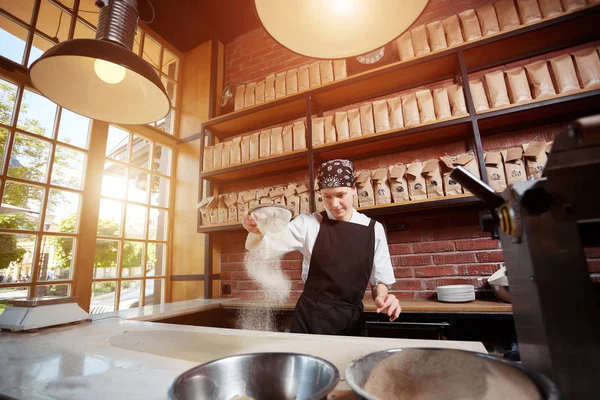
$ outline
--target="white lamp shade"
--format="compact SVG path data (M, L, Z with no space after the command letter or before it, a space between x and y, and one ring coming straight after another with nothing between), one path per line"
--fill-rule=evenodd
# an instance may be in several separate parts
M151 66L138 56L123 47L106 41L90 39L76 39L64 42L50 49L31 65L29 73L32 83L42 94L61 106L71 111L97 120L125 124L143 124L158 120L167 115L170 110L170 101L158 75Z
M398 37L417 19L427 4L429 0L255 0L255 6L258 17L269 34L278 42L294 52L311 58L334 59L353 57L366 53L381 47Z

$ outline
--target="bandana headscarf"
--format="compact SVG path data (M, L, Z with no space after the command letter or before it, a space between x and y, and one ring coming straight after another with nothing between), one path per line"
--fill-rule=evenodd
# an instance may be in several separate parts
M321 164L318 171L318 184L319 190L328 188L345 187L354 187L355 183L353 163L349 160L343 159L334 159Z

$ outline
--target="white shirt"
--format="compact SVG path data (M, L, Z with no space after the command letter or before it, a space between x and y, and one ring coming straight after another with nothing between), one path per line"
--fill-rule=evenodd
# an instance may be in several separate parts
M305 283L308 276L312 252L319 232L322 219L321 213L301 214L288 224L283 231L276 233L268 233L263 236L249 232L246 244L248 250L254 249L258 246L266 246L276 252L286 253L297 250L303 254L302 273L302 279ZM395 283L395 279L384 229L381 223L375 222L375 242L373 266L369 281L374 287L379 283L389 285ZM354 210L349 222L366 226L370 224L371 219L365 215ZM330 219L335 219L328 210L327 214Z

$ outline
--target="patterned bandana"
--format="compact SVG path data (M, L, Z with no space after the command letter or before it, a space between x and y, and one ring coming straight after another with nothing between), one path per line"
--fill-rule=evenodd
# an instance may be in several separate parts
M355 183L353 163L349 160L343 159L334 159L321 164L318 171L318 184L319 190L327 188L346 187L354 187Z

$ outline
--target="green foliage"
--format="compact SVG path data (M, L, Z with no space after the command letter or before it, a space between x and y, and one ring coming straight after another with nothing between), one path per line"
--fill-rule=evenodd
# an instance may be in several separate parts
M12 234L0 234L0 269L5 269L9 267L11 262L21 263L23 260L26 253L25 249L18 247L18 243L16 235ZM0 214L0 228L13 229L35 229L36 223L27 218L24 214Z

